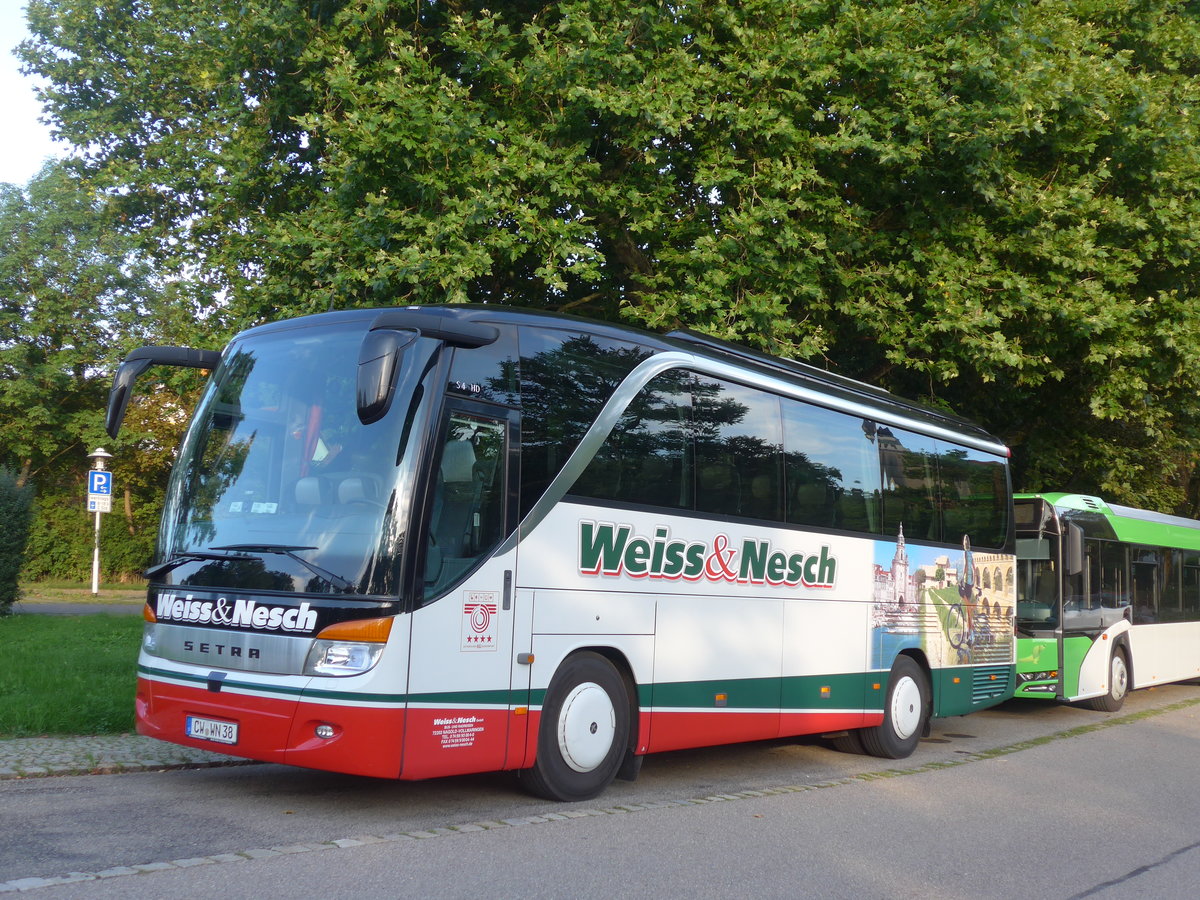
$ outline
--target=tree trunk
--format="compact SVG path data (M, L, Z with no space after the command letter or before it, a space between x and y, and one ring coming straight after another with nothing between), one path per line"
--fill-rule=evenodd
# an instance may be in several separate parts
M131 489L127 486L124 491L124 508L129 534L132 535L136 534L132 513Z

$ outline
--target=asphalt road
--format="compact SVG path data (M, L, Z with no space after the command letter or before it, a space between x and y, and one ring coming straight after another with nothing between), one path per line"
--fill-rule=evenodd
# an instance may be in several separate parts
M941 720L913 757L893 764L834 752L816 741L771 742L649 757L637 783L618 783L597 801L556 805L522 796L505 774L397 784L272 766L0 781L0 880L46 898L160 897L289 898L297 895L373 897L659 897L984 898L1195 898L1200 880L1200 687L1188 685L1134 693L1121 713L1109 716L1070 708L1014 703L963 719ZM53 887L40 880L72 874L89 880Z

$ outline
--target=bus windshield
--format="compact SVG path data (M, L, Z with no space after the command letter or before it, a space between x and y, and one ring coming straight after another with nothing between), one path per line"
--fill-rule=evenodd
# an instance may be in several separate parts
M361 323L319 329L291 329L246 335L228 349L196 411L173 475L164 512L158 564L150 572L165 584L332 594L394 594L397 579L395 549L404 530L409 484L401 431L427 393L416 389L437 343L420 339L406 349L393 404L383 420L364 426L358 419L355 390L358 353L365 331Z

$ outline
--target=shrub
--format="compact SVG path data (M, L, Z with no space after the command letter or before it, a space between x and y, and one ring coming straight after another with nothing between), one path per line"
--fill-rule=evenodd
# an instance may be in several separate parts
M32 518L33 490L31 485L19 486L15 475L7 469L0 468L0 616L10 614L13 603L18 599L18 576L21 571Z

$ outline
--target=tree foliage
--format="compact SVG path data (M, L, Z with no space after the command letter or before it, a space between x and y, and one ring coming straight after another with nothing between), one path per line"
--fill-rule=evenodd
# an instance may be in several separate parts
M148 560L170 458L145 434L148 428L162 438L178 440L180 416L161 409L151 424L132 415L130 427L115 446L103 432L104 407L114 363L135 345L169 339L178 329L178 313L172 302L186 287L163 283L131 237L114 221L116 214L105 196L97 195L71 164L52 163L24 188L0 184L0 422L0 466L12 470L17 486L38 485L27 551L27 573L65 577L90 568L92 536L83 505L87 451L103 443L118 453L124 494L118 498L119 527L127 533L104 558L116 573L138 572Z
M19 595L18 577L24 561L24 556L32 515L33 490L29 487L18 485L16 476L5 468L0 468L0 520L5 526L0 530L0 617L7 615Z
M81 148L88 175L117 219L165 271L210 291L197 339L214 346L235 327L283 315L358 305L482 301L564 310L656 328L684 325L818 363L951 408L989 426L1014 446L1017 487L1080 489L1155 508L1198 511L1193 465L1200 442L1200 319L1194 222L1200 212L1200 5L1166 0L1050 0L1034 4L828 0L475 2L471 0L324 0L292 5L209 0L200 7L157 0L31 0L27 67L49 79L46 106L60 134Z

